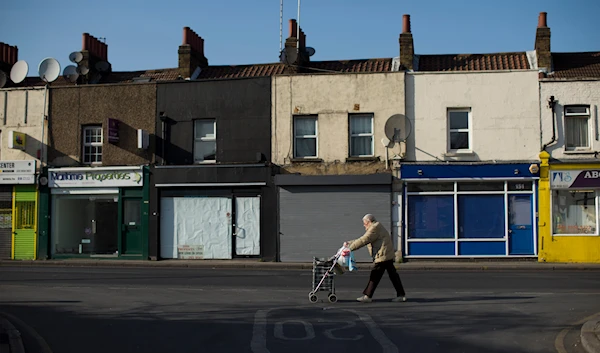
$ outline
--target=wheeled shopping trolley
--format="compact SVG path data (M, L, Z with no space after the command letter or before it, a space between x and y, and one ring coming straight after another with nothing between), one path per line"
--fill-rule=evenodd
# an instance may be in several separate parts
M328 292L328 298L329 302L333 303L337 302L337 297L335 293L335 289L334 278L335 274L334 269L340 255L338 254L327 260L314 257L313 259L312 282L312 290L309 294L309 301L315 304L318 300L317 292L321 291Z

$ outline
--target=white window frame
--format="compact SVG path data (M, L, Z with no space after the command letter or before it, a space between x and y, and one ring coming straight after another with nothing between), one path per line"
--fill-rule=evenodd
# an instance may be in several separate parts
M350 114L349 117L349 127L348 125L350 138L349 145L349 157L372 157L375 155L374 148L375 150L374 139L374 114ZM367 155L352 155L352 137L368 137L371 136L371 154ZM351 130L352 119L356 117L369 117L371 120L371 133L366 133L352 134Z
M472 112L471 108L448 108L446 117L447 123L447 151L451 153L472 153L473 149L473 139L472 116ZM452 112L464 112L468 113L468 129L450 129L451 123L450 118ZM464 132L468 133L468 149L452 149L451 142L451 137L452 133L458 133L460 132Z
M293 117L293 132L294 158L303 159L317 159L319 155L318 127L318 115L297 115ZM315 139L315 143L316 147L314 156L308 156L298 157L297 152L297 142L296 144L297 139L307 139L309 138ZM302 119L313 119L315 124L315 135L297 135L296 130L296 121Z
M88 165L101 165L102 161L100 162L96 162L86 161L86 156L85 147L102 147L102 152L100 155L103 161L103 153L104 152L103 145L103 129L102 125L90 125L88 126L84 126L82 132L82 163ZM99 130L100 132L100 142L86 142L86 134L89 130L93 132ZM91 161L91 155L89 155Z
M194 140L193 151L193 155L194 163L199 164L216 163L216 151L215 154L215 160L196 160L195 151L196 150L195 146L197 142L215 142L216 145L216 137L217 133L216 124L216 119L194 119L193 122L193 132ZM197 137L196 132L196 121L212 121L213 125L214 137Z
M595 213L596 217L596 231L593 233L577 233L577 234L565 232L566 233L554 233L554 202L557 200L553 192L558 190L563 191L574 191L578 189L552 189L550 191L551 198L550 199L550 214L551 224L550 224L552 236L555 237L568 237L572 236L581 237L600 237L600 190L594 190ZM590 189L580 189L578 190L592 190Z
M565 141L564 145L566 151L587 151L591 150L592 138L591 132L592 128L591 123L591 110L589 105L583 105L574 104L570 105L565 105L563 110L565 133ZM583 117L587 117L587 139L588 145L586 146L568 147L567 144L568 128L567 119L573 118L577 119L581 119ZM587 113L568 113L568 108L585 108L587 111Z

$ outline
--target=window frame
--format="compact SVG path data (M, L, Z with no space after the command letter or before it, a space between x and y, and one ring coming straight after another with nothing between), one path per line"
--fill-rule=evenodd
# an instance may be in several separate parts
M563 106L564 130L564 147L566 151L590 151L592 147L591 122L591 109L590 105L580 104L571 104ZM587 120L587 146L583 146L569 147L567 139L569 131L567 119L583 119L584 116ZM570 108L585 108L587 111L587 113L569 113L566 111Z
M356 158L373 157L375 156L375 146L374 139L375 141L374 132L374 113L356 113L354 114L349 114L348 125L349 145L348 156L352 158ZM352 137L368 137L371 136L371 154L367 155L352 155ZM363 133L356 134L352 134L352 119L356 117L369 117L371 120L371 131L369 134Z
M473 137L472 114L472 109L469 107L458 107L456 108L447 108L446 112L447 132L447 151L450 153L473 153ZM467 129L451 129L451 113L455 112L466 112L468 115L468 125ZM452 133L461 133L465 133L464 132L468 133L468 149L452 149Z
M318 159L319 157L318 120L318 115L293 115L293 153L294 159ZM297 150L297 139L315 139L315 156L306 156L298 157ZM315 129L315 135L297 135L297 127L296 122L302 119L314 119Z
M552 236L561 236L568 237L572 236L583 237L600 237L600 190L591 188L587 189L551 189L550 192L551 196L550 201L551 232ZM595 226L595 233L572 233L567 231L563 233L555 232L555 202L559 202L555 193L561 191L570 192L574 192L593 191L594 195L593 197L594 201L594 210L596 219Z
M216 163L217 151L216 153L217 145L217 118L201 118L199 119L193 119L193 138L192 155L194 164L207 164ZM196 149L195 147L197 142L215 142L215 159L211 160L207 160L203 159L202 161L196 160L196 156L195 153ZM199 121L212 121L213 125L213 133L214 137L197 137L196 123Z
M104 138L104 130L102 125L83 125L82 128L82 141L81 160L82 164L89 165L102 165L104 159L103 156L104 148L103 150ZM85 148L87 147L100 147L103 151L99 154L100 156L101 162L95 161L91 161L91 157L98 155L93 153L90 154L90 161L86 161L86 155ZM100 142L86 142L86 131L93 131L98 129L100 132Z

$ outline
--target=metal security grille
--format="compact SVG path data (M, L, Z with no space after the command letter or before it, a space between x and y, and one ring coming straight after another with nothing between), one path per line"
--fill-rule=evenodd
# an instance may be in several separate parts
M16 215L15 224L15 229L35 229L35 201L16 201L15 204L15 217Z
M0 186L0 259L10 259L12 250L12 186Z

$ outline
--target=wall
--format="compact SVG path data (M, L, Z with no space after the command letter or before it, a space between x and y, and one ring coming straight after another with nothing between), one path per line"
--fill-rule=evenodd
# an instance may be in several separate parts
M271 80L266 78L261 78L201 81L183 81L158 84L158 114L163 112L171 122L167 136L165 147L166 164L180 165L193 164L194 119L211 118L216 119L217 163L257 162L257 153L262 153L267 161L270 157L271 151L270 145L271 135L270 125L271 117ZM162 120L156 118L156 130L162 144ZM157 163L162 164L162 146L158 143L157 156Z
M573 262L582 263L589 262L600 263L600 236L553 236L552 231L551 206L551 194L549 176L549 171L553 169L600 169L600 164L563 164L552 166L548 164L549 153L543 151L540 155L541 162L539 188L539 246L538 257L540 262Z
M156 84L134 84L97 85L51 88L48 160L48 164L54 166L74 166L81 165L82 133L82 125L91 124L103 124L103 165L134 165L147 164L153 161L155 119L156 115ZM119 141L114 144L108 143L108 130L107 121L108 117L120 120L119 135ZM150 133L150 144L147 150L137 149L137 129L144 129Z
M557 142L550 145L547 149L552 158L564 160L572 160L591 159L596 157L593 151L600 151L600 137L597 132L600 128L598 125L598 111L600 104L600 80L579 81L559 80L553 80L543 79L540 83L540 101L542 132L542 140L543 144L549 143L552 138L552 127L554 120L552 116L552 111L548 107L548 100L550 96L554 96L557 102L555 106L556 118L556 132ZM565 153L565 142L564 105L581 104L590 105L591 120L590 129L590 136L591 148L589 152L584 152L578 153L570 151Z
M404 72L391 72L389 73L337 74L322 74L273 77L272 102L273 100L272 138L273 162L284 167L287 172L300 172L304 174L365 174L385 172L385 158L386 150L380 142L384 135L384 127L387 120L392 114L405 114L404 93ZM349 154L349 113L374 113L374 154L380 161L353 162L346 163ZM323 162L293 163L293 114L318 114L318 156Z
M537 160L540 149L540 125L538 75L537 71L521 71L517 72L470 72L412 73L407 74L406 100L407 114L413 123L413 133L407 141L407 161L488 161L492 160L515 161L524 161ZM472 116L472 154L457 156L447 154L448 148L447 108L471 107Z
M42 145L40 141L42 137L42 120L45 106L44 101L44 88L34 88L30 89L4 89L0 90L0 160L27 160L38 159L38 152ZM26 134L26 150L8 149L9 133L12 130ZM47 142L47 130L44 131L44 142Z

